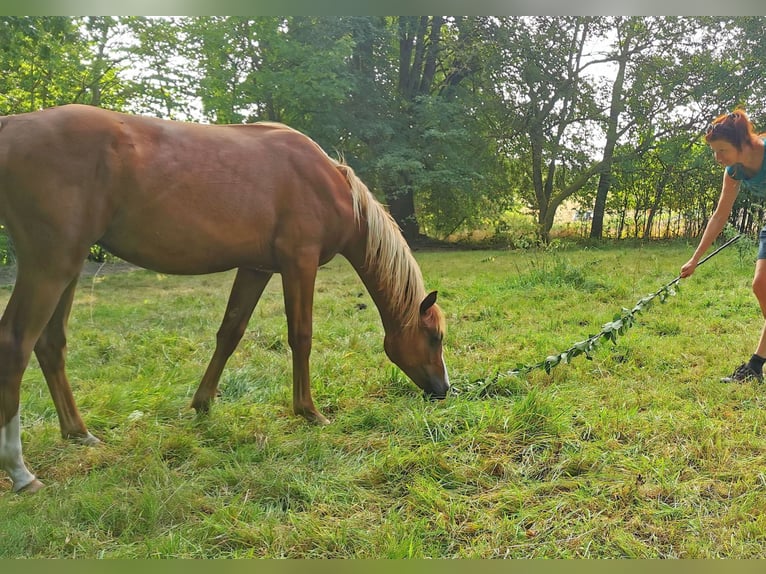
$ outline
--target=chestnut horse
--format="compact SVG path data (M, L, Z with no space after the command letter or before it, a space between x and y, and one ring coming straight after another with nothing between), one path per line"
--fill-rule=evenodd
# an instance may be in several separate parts
M281 275L293 371L293 411L313 422L328 423L312 402L308 361L312 342L312 303L317 268L341 253L356 270L378 309L385 332L384 348L389 358L428 394L442 399L450 387L442 350L444 319L433 292L426 295L421 272L395 222L349 167L332 159L310 138L281 124L211 126L129 115L79 104L0 118L0 218L14 242L17 259L17 281L0 323L0 468L10 474L13 491L34 491L43 486L23 462L19 411L21 379L34 350L56 407L62 436L87 444L99 442L88 431L78 412L65 371L66 327L80 271L92 245L97 243L119 257L145 268L171 274L204 274L238 268L211 360L191 403L198 412L206 412L213 400L224 365L237 346L261 294L274 273Z

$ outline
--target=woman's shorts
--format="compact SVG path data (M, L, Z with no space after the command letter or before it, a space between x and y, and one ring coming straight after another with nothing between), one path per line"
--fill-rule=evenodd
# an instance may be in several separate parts
M766 226L760 230L759 235L759 249L757 259L766 259Z

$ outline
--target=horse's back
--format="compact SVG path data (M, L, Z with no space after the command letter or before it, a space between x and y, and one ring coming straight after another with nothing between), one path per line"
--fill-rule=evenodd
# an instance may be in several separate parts
M0 158L9 177L0 178L0 201L12 202L2 211L15 212L32 197L47 208L25 211L27 216L45 219L63 231L78 226L78 242L99 242L119 256L143 266L173 273L200 273L242 266L279 270L277 252L315 245L325 259L340 250L349 237L354 215L347 183L333 161L308 137L279 123L232 126L205 125L130 115L82 105L73 105L0 119Z

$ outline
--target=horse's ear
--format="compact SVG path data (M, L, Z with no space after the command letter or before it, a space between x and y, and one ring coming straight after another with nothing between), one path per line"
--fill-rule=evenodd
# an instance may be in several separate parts
M420 305L420 312L421 316L426 314L427 311L435 304L437 297L438 291L432 291L426 296Z

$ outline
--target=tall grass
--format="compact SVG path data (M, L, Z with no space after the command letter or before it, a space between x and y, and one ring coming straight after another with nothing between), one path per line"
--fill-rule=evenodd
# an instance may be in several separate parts
M0 477L0 557L224 557L379 558L761 557L766 539L766 419L762 384L725 385L718 381L751 353L763 321L749 287L753 260L728 249L682 284L680 294L640 315L638 323L614 345L602 345L590 362L582 356L547 373L538 369L523 377L507 375L520 363L531 364L597 332L615 314L676 276L693 247L680 243L524 252L417 252L429 288L436 288L450 324L445 348L456 395L431 403L384 357L380 322L371 300L347 263L339 258L320 270L317 286L312 374L315 402L334 423L321 429L291 415L290 362L278 277L267 289L242 342L223 374L220 397L209 416L197 417L187 406L210 356L233 273L201 277L172 277L144 271L82 279L70 325L69 375L89 430L105 441L98 449L64 443L44 380L33 360L22 386L23 438L27 463L49 486L34 496L13 496L8 479Z

